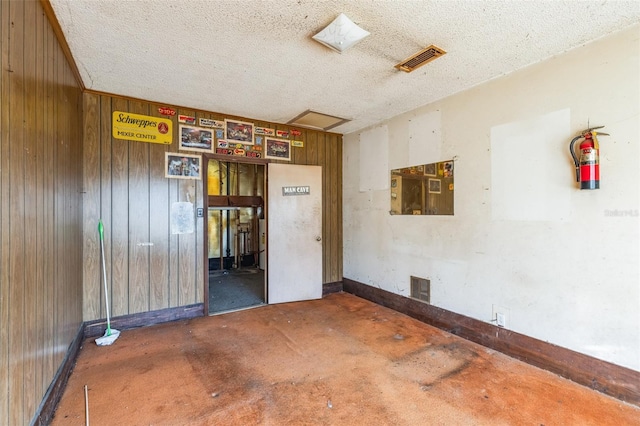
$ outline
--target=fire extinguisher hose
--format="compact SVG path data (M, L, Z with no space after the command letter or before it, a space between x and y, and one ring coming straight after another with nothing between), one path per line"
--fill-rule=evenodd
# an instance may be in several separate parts
M576 182L579 182L580 178L579 173L579 161L575 153L574 146L575 142L582 138L582 135L575 137L570 143L570 151L574 161L576 173Z

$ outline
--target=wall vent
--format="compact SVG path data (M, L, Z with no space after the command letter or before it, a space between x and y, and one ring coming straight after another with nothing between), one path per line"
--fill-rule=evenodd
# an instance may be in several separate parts
M402 62L396 65L395 64L395 68L407 72L411 72L423 65L438 58L446 53L444 50L439 48L434 45L431 45L426 48L420 51L406 59Z
M430 280L422 278L411 276L411 297L425 302L430 304Z

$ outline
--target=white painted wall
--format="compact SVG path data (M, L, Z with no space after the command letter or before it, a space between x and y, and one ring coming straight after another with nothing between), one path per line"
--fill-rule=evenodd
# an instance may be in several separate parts
M493 304L508 309L507 328L524 334L640 371L640 254L639 245L640 151L639 147L640 71L640 25L522 70L344 137L344 277L406 296L410 295L410 274L431 279L433 305L484 321L491 321ZM389 169L455 159L455 216L390 216L389 178L383 188L366 182L372 171L389 176ZM568 146L571 139L589 125L605 125L610 136L601 136L601 190L578 190ZM406 74L407 83L424 77L423 73ZM377 148L374 153L363 155L370 146Z

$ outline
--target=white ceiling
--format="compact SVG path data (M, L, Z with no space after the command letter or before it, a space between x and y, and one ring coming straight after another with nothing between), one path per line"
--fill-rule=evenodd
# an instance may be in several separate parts
M331 131L347 134L558 54L640 22L640 1L552 1L532 0L526 1L338 0L158 0L152 1L98 0L50 0L87 89L283 124L308 109L353 120ZM310 39L341 12L372 34L341 55ZM409 74L395 69L394 65L431 43L447 51L446 55Z

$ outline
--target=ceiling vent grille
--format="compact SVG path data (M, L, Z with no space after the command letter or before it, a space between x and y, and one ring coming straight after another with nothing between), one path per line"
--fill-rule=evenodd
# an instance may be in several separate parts
M402 62L396 65L395 68L407 72L411 72L423 65L438 58L446 53L445 51L433 45L431 45L426 48L411 56Z

